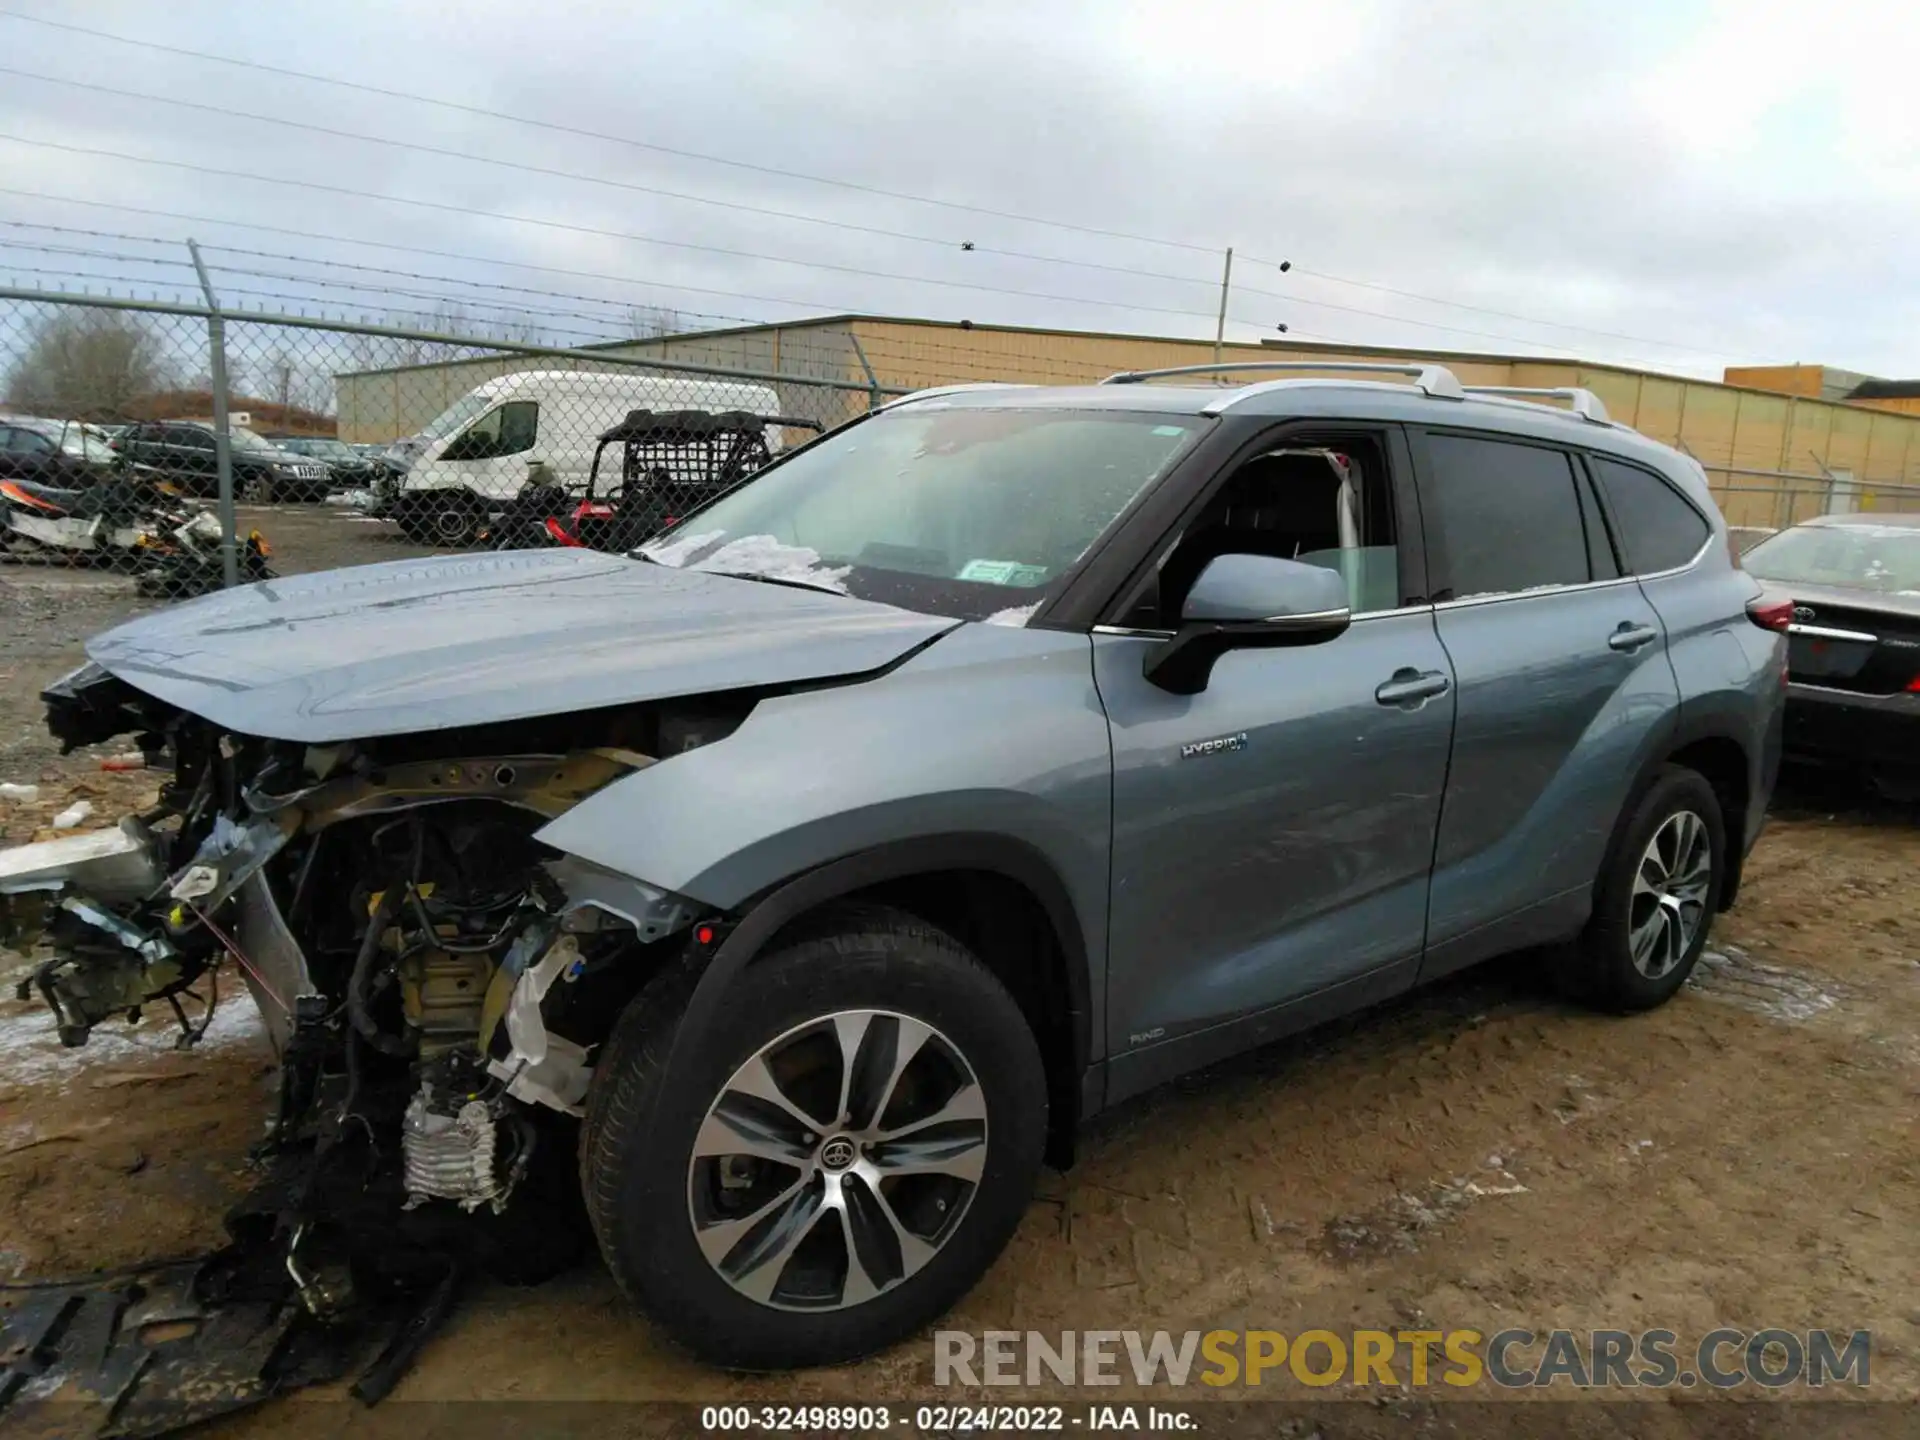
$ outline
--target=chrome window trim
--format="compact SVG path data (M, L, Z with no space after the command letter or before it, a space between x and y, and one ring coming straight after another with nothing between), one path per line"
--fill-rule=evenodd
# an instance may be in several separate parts
M1644 581L1663 579L1688 572L1697 567L1710 551L1714 548L1716 540L1725 546L1728 542L1724 532L1714 532L1710 525L1708 537L1689 560L1682 564L1665 570L1638 575L1634 577Z
M1169 630L1101 624L1097 624L1091 628L1090 634L1127 638L1172 639L1177 632ZM1356 613L1350 616L1350 624L1357 624L1365 621L1421 613L1429 613L1437 607L1424 603L1390 609ZM1310 619L1314 616L1277 617L1283 619ZM1326 617L1339 612L1320 612Z
M1474 607L1502 602L1532 599L1582 592L1594 591L1634 584L1643 577L1627 575L1600 581L1592 581L1573 584L1535 587L1524 590L1488 593L1435 603L1433 609L1441 611Z

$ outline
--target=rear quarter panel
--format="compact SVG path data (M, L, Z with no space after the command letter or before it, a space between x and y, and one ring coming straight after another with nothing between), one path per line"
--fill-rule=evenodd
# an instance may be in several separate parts
M1745 605L1763 591L1756 580L1711 551L1694 569L1641 579L1642 588L1663 622L1681 705L1679 744L1717 736L1736 740L1748 755L1748 809L1743 833L1728 839L1746 848L1757 837L1778 769L1784 716L1786 637L1758 627L1747 618Z

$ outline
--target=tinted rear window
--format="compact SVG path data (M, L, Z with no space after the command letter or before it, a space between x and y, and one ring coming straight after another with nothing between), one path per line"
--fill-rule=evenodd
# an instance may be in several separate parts
M1587 539L1570 456L1554 449L1472 437L1434 434L1427 437L1433 493L1426 501L1427 522L1434 528L1446 563L1447 588L1436 599L1459 599L1586 583L1592 578Z
M1615 529L1630 567L1642 575L1685 566L1698 554L1711 532L1707 521L1665 481L1646 469L1604 458L1592 457L1592 467L1605 492Z

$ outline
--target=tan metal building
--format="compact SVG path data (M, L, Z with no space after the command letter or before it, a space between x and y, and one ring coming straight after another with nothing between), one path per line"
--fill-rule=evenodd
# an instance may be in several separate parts
M1600 396L1616 419L1660 441L1685 449L1707 469L1728 520L1735 525L1773 526L1823 509L1836 486L1859 508L1920 508L1920 497L1887 487L1920 485L1920 415L1828 398L1823 387L1808 393L1691 379L1607 364L1525 356L1284 342L1224 346L1222 360L1433 360L1448 365L1468 384L1588 388ZM834 315L789 324L749 326L569 351L561 358L515 356L342 374L336 377L341 437L350 440L384 440L415 432L481 381L509 371L566 366L592 369L599 358L650 359L902 390L969 381L1085 383L1119 371L1212 362L1211 342L1101 332L1067 331L856 315ZM782 387L790 413L815 414L824 402L813 387ZM866 405L863 393L843 390L832 401L850 415Z

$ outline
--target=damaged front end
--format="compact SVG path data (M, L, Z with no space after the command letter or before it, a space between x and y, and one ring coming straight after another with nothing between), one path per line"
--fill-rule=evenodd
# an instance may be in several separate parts
M686 942L694 904L555 852L534 837L547 821L654 758L728 733L745 712L671 703L383 740L311 745L232 735L89 666L47 691L50 728L70 749L132 731L152 764L170 773L156 807L112 830L0 852L0 944L46 953L19 988L52 1008L63 1044L81 1046L94 1028L165 1006L187 1047L203 1034L230 975L248 986L280 1061L278 1106L257 1156L261 1180L227 1220L233 1243L208 1273L272 1275L282 1292L264 1311L306 1362L228 1389L204 1386L193 1419L260 1398L276 1386L321 1378L320 1354L341 1374L379 1352L355 1393L375 1400L396 1381L467 1273L480 1270L513 1282L538 1281L574 1261L588 1240L573 1169L574 1135L595 1053L624 1001ZM51 1370L31 1384L0 1371L0 1407L49 1388Z

